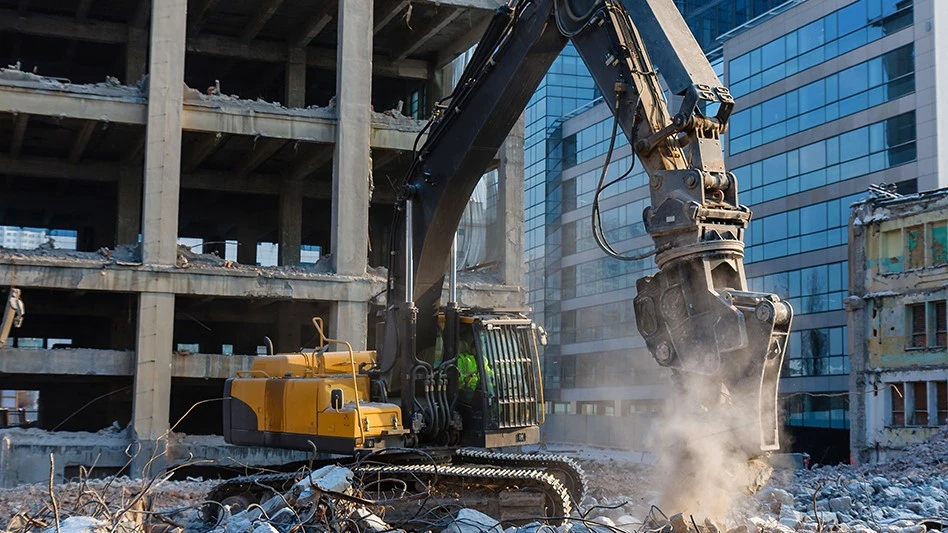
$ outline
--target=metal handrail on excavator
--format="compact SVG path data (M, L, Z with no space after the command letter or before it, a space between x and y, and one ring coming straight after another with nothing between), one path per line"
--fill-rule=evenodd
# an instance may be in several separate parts
M363 445L365 441L365 430L364 425L367 421L362 414L361 407L358 395L358 387L357 374L354 356L354 350L349 342L342 340L328 338L324 333L323 325L323 321L321 317L313 317L312 322L317 331L320 338L320 350L330 344L338 344L345 345L348 351L353 385L355 407L359 423L360 438L359 445ZM317 352L314 350L313 355Z

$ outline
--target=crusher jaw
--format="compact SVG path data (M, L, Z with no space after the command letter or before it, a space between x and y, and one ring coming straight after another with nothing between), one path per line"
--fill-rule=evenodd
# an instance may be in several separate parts
M716 400L724 395L729 408L741 413L757 412L759 442L741 442L737 444L749 452L779 450L777 400L777 389L793 313L791 306L774 294L747 291L743 268L743 245L738 240L709 243L685 253L669 252L658 256L659 273L638 280L634 304L637 326L658 364L674 369L685 394L694 395L689 387L703 389ZM756 440L747 434L747 440Z

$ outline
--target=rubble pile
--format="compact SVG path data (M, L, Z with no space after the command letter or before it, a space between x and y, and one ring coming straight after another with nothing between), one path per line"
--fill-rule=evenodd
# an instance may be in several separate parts
M299 474L258 504L238 497L226 498L219 504L205 502L205 498L220 482L154 480L150 482L120 478L85 481L56 486L35 485L0 491L0 516L7 531L56 531L57 515L60 532L130 531L190 531L278 533L293 531L320 531L335 532L444 531L452 533L603 533L607 532L664 533L870 533L919 533L948 529L948 431L944 431L929 442L906 449L900 457L879 465L851 466L816 466L808 470L779 470L765 488L755 495L739 497L728 518L717 522L659 507L659 492L652 490L651 476L662 476L655 465L643 464L641 454L605 453L591 457L587 450L575 454L589 475L590 494L563 524L551 525L539 522L511 524L464 506L464 499L434 508L426 499L404 494L387 500L363 489L364 480L354 479L351 469L333 465ZM419 509L409 521L401 521L391 512L393 503L400 498Z
M826 532L855 533L922 533L933 530L948 531L948 431L943 431L927 442L906 448L898 458L880 464L862 465L815 466L809 470L777 471L766 487L755 495L739 497L728 519L721 523L705 522L704 518L685 516L683 523L674 528L674 510L655 507L659 496L641 484L642 471L633 471L625 485L618 479L622 475L618 469L605 469L613 487L627 487L602 496L601 500L588 498L583 508L592 521L614 531L618 528L624 531L660 530L664 533L783 533L797 532L818 533Z

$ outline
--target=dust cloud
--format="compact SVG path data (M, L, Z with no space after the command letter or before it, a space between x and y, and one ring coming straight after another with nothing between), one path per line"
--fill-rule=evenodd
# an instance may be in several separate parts
M763 461L750 459L760 454L759 445L760 440L756 396L745 391L727 390L719 379L709 376L681 374L674 376L673 397L667 402L663 416L653 427L647 443L656 460L654 485L660 494L659 507L668 514L681 513L701 523L707 518L717 522L725 522L737 498L743 494L756 491L769 479L771 469Z

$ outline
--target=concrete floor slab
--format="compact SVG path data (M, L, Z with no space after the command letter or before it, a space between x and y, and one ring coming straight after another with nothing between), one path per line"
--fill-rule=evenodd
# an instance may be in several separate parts
M47 482L50 471L50 453L54 456L54 478L57 483L66 482L66 475L80 465L90 468L93 464L102 471L115 472L129 462L128 450L134 450L125 431L103 430L99 432L49 432L37 429L16 429L0 430L0 487L8 488L27 483ZM221 436L200 436L172 434L168 442L168 466L174 466L186 463L205 462L214 466L228 467L259 466L275 466L308 460L311 453L270 448L235 446L226 444ZM128 472L129 477L136 477L135 472Z

